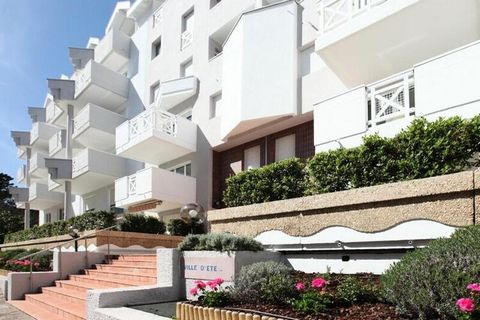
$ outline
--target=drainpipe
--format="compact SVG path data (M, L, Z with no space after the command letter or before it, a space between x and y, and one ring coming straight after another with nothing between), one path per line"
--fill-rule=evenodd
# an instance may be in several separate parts
M25 203L24 216L24 229L26 230L30 228L30 204L28 199ZM26 171L25 173L26 177L26 184L30 189L30 185L31 181L29 171L28 173L30 166L31 150L28 146L26 150L27 154L27 158Z
M74 112L73 105L67 105L67 116L66 153L66 159L72 159L72 150L73 148L72 143L73 143L72 139L73 131L73 118ZM71 181L65 179L64 194L64 221L74 216L72 204Z

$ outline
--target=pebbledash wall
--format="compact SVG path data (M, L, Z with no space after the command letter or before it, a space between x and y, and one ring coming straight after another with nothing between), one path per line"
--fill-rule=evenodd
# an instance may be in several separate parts
M381 273L393 262L397 261L406 251L423 246L431 240L441 237L448 237L457 228L475 224L480 207L480 171L476 170L429 178L395 183L273 202L209 211L209 219L212 232L231 232L236 234L254 237L261 242L270 250L281 251L294 268L308 272L324 272L329 269L334 272L354 273L359 272L368 272Z
M306 158L324 150L359 145L362 137L376 132L391 137L420 115L432 120L442 116L460 115L467 118L479 113L480 92L475 85L480 81L480 4L475 0L457 1L453 6L451 0L359 1L348 0L340 8L337 1L221 0L138 0L117 2L102 38L91 38L85 48L71 48L68 53L73 66L72 74L49 81L49 91L42 107L28 109L32 122L32 131L12 133L20 158L27 162L18 170L17 181L26 186L13 191L18 207L40 210L40 224L56 220L68 211L68 216L81 214L85 210L118 207L127 212L137 212L157 216L165 220L178 216L179 208L189 202L196 202L208 209L223 207L222 198L225 178L237 172L294 156ZM72 106L71 118L68 122L68 105ZM429 22L433 16L437 22L434 28Z

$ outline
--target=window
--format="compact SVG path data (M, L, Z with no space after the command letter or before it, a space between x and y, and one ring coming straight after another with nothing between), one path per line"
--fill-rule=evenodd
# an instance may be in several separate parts
M171 168L170 171L175 173L187 176L191 176L191 163L188 163L184 164Z
M51 223L52 221L52 214L48 212L49 213L45 213L45 219L44 223Z
M210 0L210 8L212 8L221 2L223 0Z
M58 220L65 220L65 215L64 217L65 212L64 214L64 209L59 209L58 216Z
M279 161L290 158L295 157L295 134L291 134L293 135L286 136L275 140L275 161Z
M222 102L222 95L223 94L219 93L210 97L210 119L214 118L220 115Z
M244 150L244 169L247 170L255 168L259 168L261 165L261 159L260 157L261 153L261 149L259 145L254 147L247 149Z
M155 103L153 102L157 101L160 89L160 84L158 81L157 83L151 86L150 91L150 104Z
M185 77L192 76L193 74L193 60L192 58L188 60L181 65L180 76L181 77Z
M192 32L194 27L194 9L192 9L186 13L182 18L182 32L188 31Z
M161 38L158 39L152 43L152 53L151 58L152 60L158 56L160 55L161 49Z

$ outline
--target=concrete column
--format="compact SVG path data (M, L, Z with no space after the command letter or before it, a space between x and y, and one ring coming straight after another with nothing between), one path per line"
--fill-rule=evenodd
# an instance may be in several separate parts
M72 159L72 155L73 143L72 139L73 131L73 127L74 109L73 105L67 105L67 111L66 148L66 159ZM66 180L64 190L64 220L68 219L74 216L74 213L72 204L71 181Z
M26 230L30 228L30 204L28 200L25 204L24 217L24 229ZM26 177L26 185L29 189L31 181L29 172L28 172L30 167L31 149L27 147L26 153L27 151L27 159L26 170L27 172L25 173Z

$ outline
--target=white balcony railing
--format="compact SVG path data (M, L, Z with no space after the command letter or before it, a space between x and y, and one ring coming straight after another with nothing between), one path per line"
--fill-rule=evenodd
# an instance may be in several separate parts
M127 142L135 138L145 132L154 129L175 137L177 133L176 116L172 114L162 110L157 110L153 108L150 108L132 119L128 123L128 140Z
M81 152L77 156L72 159L72 176L74 176L80 172L82 170L87 167L88 167L89 161L89 156L88 149L86 149Z
M161 25L163 21L163 5L157 9L154 13L153 15L153 19L152 28L155 28Z
M30 132L30 140L31 142L37 140L39 137L39 123L34 123Z
M369 125L374 126L400 118L407 117L414 114L415 110L411 101L410 100L410 90L414 85L414 81L413 70L408 71L380 81L373 84L367 87L368 100L370 101L370 118Z
M89 109L90 108L83 108L75 117L73 120L73 134L74 134L82 129L82 127L83 127L88 124L90 116Z
M17 169L16 178L16 179L18 183L21 183L25 180L26 176L26 165L23 165Z
M64 134L62 130L60 130L49 139L49 155L52 156L65 147L65 145Z
M191 30L185 30L181 35L181 50L183 50L189 46L190 46L193 41L193 34Z
M373 7L388 0L319 0L318 5L321 19L321 23L320 25L322 33L329 31L359 15L369 10Z

